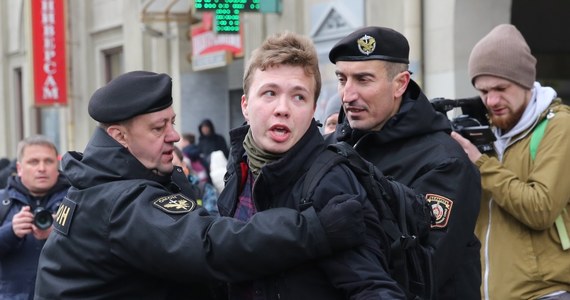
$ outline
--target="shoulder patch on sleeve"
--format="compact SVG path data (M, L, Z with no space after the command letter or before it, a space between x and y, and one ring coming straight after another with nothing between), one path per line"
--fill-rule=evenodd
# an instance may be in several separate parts
M192 199L188 198L182 194L178 193L172 195L164 196L156 199L152 201L153 206L167 213L172 214L181 214L190 212L196 209L197 205L196 201Z
M59 206L58 210L54 219L53 225L54 229L64 235L68 235L72 220L77 204L68 198L66 196Z
M447 198L440 195L434 194L426 194L426 200L430 205L434 215L435 219L435 223L430 228L446 228L447 224L452 211L453 201Z

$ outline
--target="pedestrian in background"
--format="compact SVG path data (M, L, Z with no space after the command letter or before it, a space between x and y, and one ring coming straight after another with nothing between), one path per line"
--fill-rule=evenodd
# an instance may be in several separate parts
M389 176L413 189L416 193L425 195L434 212L435 219L426 242L432 249L435 292L437 299L480 299L481 274L479 252L480 244L473 232L479 208L481 190L479 174L462 149L450 136L451 129L450 122L445 115L436 112L418 85L410 78L409 63L409 43L401 33L389 28L372 26L358 29L339 41L329 52L329 60L335 64L335 71L338 81L338 89L343 107L337 130L327 138L332 143L338 140L350 143L358 153L381 170L385 176Z
M196 174L200 182L211 183L211 179L207 165L208 165L204 159L201 151L195 141L195 135L190 133L184 134L184 140L186 141L186 145L181 149L184 156L184 161L186 161L188 166L191 170L192 173Z
M331 97L327 102L324 115L323 134L324 135L334 132L338 123L339 112L341 108L341 103L340 99L336 93L335 96Z
M226 159L228 158L229 150L225 138L216 132L213 122L209 119L205 119L198 125L199 133L198 146L209 168L210 164L210 156L213 151L220 150L222 151Z
M481 210L477 222L476 233L482 241L481 255L483 270L482 299L570 299L570 186L567 179L570 173L570 108L562 104L554 89L542 85L536 81L536 60L524 38L517 28L509 24L502 24L495 27L474 46L469 58L468 71L473 85L478 92L487 110L496 140L494 147L495 153L483 154L468 140L454 133L453 137L461 144L472 161L480 169L483 192L481 200Z
M177 146L174 149L173 161L173 165L176 166L182 167L182 169L189 182L197 188L197 204L203 207L208 211L210 215L216 216L220 213L218 213L217 203L218 193L216 189L212 184L207 181L201 181L197 174L193 173L191 168L184 160L184 156L181 150Z
M15 159L10 160L7 158L2 158L2 168L0 168L0 189L4 189L7 186L8 180L12 175L16 174L17 170L16 166L17 164L17 159L13 158Z
M16 175L9 176L7 187L0 191L0 225L0 299L21 300L27 300L33 298L36 273L40 252L48 236L52 230L52 216L65 196L69 187L68 183L59 172L59 165L57 148L50 140L45 137L37 135L28 137L18 143L17 154Z

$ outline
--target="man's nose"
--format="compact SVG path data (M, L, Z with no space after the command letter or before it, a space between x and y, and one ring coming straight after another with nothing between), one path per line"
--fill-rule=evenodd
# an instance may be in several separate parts
M166 142L170 142L174 143L180 141L180 135L172 125L171 125L166 135Z
M500 99L501 98L499 93L497 92L491 91L486 95L486 99L485 103L489 106L491 107L494 106L498 104Z

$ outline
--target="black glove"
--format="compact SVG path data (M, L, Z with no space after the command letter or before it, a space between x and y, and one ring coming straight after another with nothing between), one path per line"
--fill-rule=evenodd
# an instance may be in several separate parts
M334 196L317 214L322 225L327 235L330 245L333 250L342 250L358 246L364 242L365 232L365 228L363 208L359 200L354 199L355 195L345 195Z

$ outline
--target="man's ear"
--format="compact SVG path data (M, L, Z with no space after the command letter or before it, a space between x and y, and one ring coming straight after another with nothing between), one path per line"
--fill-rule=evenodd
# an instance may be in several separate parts
M394 92L395 93L394 98L398 98L402 96L406 90L410 80L410 73L407 71L406 71L399 73L394 79L395 84L396 82L396 88Z
M110 125L106 130L109 135L118 142L126 148L128 148L128 143L126 138L127 132L125 127L121 125Z
M241 98L241 105L242 115L243 115L245 120L248 121L248 113L247 109L248 101L244 93Z
M21 177L22 175L22 169L23 167L19 161L16 162L16 167L17 175Z

